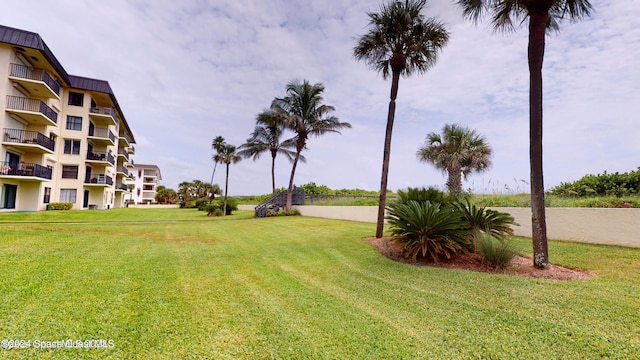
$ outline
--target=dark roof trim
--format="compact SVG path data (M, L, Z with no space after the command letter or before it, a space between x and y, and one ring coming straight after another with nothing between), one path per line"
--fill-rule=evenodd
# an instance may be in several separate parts
M131 142L136 143L130 128L111 88L107 81L88 78L79 76L69 75L56 58L39 34L27 31L0 25L0 42L6 43L14 46L23 47L39 50L50 64L51 64L61 77L64 82L70 87L82 90L94 91L109 94L119 113L127 130L131 135Z
M0 42L8 43L8 44L40 50L47 60L54 68L66 83L69 84L69 76L58 60L55 57L49 48L39 35L36 33L0 25Z

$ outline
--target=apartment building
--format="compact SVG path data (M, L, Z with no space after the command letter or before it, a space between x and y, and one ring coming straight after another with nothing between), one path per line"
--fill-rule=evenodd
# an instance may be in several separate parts
M159 167L155 165L135 164L133 167L132 172L134 179L132 182L132 192L126 197L130 202L136 204L145 204L156 203L155 199L159 182L162 179Z
M72 202L74 209L104 209L124 207L130 180L135 139L108 81L87 78L68 74L39 35L35 33L0 25L0 158L0 210L34 211L47 209L50 202Z

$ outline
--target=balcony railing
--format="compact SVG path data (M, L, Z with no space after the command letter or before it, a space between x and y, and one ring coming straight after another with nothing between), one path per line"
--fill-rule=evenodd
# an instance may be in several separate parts
M130 154L134 154L135 152L135 147L132 145L128 147L127 150L129 153Z
M123 166L119 166L121 167L118 167L118 172L120 172L124 174L125 174L125 176L129 177L130 175L129 171Z
M114 109L110 107L106 107L99 106L95 107L91 107L90 110L90 114L106 115L110 116L116 119L116 113Z
M120 149L118 152L118 154L123 156L128 162L129 159L129 154L124 149Z
M8 95L6 108L9 109L21 111L26 111L39 113L43 115L53 122L57 124L57 113L41 100Z
M0 175L20 176L29 177L36 177L45 179L50 180L52 179L52 169L38 164L32 163L27 163L23 162L17 163L8 162L0 162Z
M117 183L116 185L116 189L120 190L129 191L128 185L120 183Z
M97 175L90 175L85 177L85 183L90 184L96 184L109 185L109 186L113 185L113 179L109 176L104 174L101 174Z
M101 128L91 127L90 126L88 135L93 137L106 138L110 139L114 144L116 139L116 138L114 133L108 129L106 128Z
M48 72L42 69L32 68L19 64L11 64L10 76L25 79L44 82L56 95L60 96L60 85L50 76Z
M96 152L88 151L87 154L87 160L100 161L106 161L113 165L115 164L115 158L110 153L102 152Z
M3 141L12 143L31 144L39 145L54 152L55 145L55 141L51 139L43 134L35 131L30 131L17 129L13 129L5 128L4 133Z

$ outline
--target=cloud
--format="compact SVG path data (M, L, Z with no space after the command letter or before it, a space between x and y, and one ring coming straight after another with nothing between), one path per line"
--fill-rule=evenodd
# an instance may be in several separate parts
M6 3L0 18L2 24L39 33L69 73L109 80L137 141L134 161L160 165L165 186L175 188L180 182L197 179L209 182L213 168L211 140L218 135L239 146L252 131L256 115L270 104L274 97L284 95L286 83L297 78L325 84L324 102L336 107L335 116L354 125L341 135L333 134L309 140L308 163L300 165L295 176L297 185L311 181L337 188L359 187L375 190L379 187L384 136L391 82L352 58L352 50L358 37L366 32L368 11L379 11L378 3L362 0L314 2L283 0L269 1L214 1L198 0L172 1L116 0L107 2L63 0L54 3L31 0ZM463 20L459 9L449 1L432 1L426 15L439 17L451 29L451 42L444 48L436 65L424 74L401 79L392 144L389 187L395 190L408 186L443 185L446 179L439 171L417 160L415 153L428 132L439 132L446 123L457 123L470 127L487 137L494 150L493 166L487 173L471 176L465 185L481 189L525 188L520 180L529 180L527 32L525 27L509 34L494 33L485 23L475 26ZM635 170L640 152L638 137L640 103L636 102L640 73L636 64L640 54L640 30L634 25L640 13L633 0L595 2L596 11L591 18L578 23L561 23L561 32L548 37L543 74L545 90L545 180L548 187L578 178L587 173ZM230 168L231 194L257 194L271 192L270 158L266 155L257 161L246 160ZM287 186L291 164L280 157L276 164L278 187ZM222 185L224 178L219 165L214 181Z

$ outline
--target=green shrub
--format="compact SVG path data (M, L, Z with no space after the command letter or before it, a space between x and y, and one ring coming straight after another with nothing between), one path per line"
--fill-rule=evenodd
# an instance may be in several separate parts
M278 212L277 210L276 216L287 216L287 212L284 210L279 210Z
M227 204L226 215L231 215L233 211L237 211L238 210L238 206L239 200L235 198L229 197L227 199ZM223 200L219 200L222 205L221 204L221 209L223 205Z
M510 241L499 241L491 235L486 233L479 233L476 239L476 250L481 258L483 263L490 265L498 269L503 269L508 267L513 259L517 254L517 253Z
M427 188L421 187L423 188L409 188L405 191L400 189L398 192L399 202L406 204L412 200L421 203L428 201L434 204L445 204L449 202L445 193L439 190L432 187Z
M474 236L480 232L485 232L496 238L501 240L513 235L512 225L518 225L510 214L489 209L482 207L478 207L467 199L456 202L455 204L462 217L468 222L469 229Z
M286 213L287 216L297 216L301 215L300 211L297 209L294 208L287 210Z
M277 211L274 209L267 209L266 216L266 217L270 217L277 216Z
M208 211L207 216L210 216L219 217L224 215L223 210L216 206L210 206Z
M441 255L449 258L455 254L469 252L472 247L470 234L466 222L455 208L449 204L442 205L428 201L422 203L410 199L406 204L400 201L393 202L388 208L388 214L386 218L389 222L394 240L404 243L404 248L415 262L418 255L430 258L436 263Z
M73 203L67 202L51 202L49 205L50 210L69 210L73 207Z

